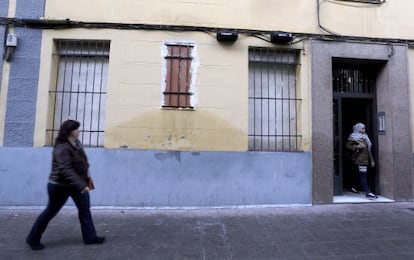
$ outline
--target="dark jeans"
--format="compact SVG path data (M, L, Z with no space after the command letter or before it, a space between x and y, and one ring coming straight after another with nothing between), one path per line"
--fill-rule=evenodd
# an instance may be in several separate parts
M353 165L354 169L353 170L354 175L356 175L352 177L353 181L352 187L355 188L357 187L356 182L358 180L360 184L362 191L364 191L367 195L367 193L371 192L368 184L367 177L367 173L369 172L360 172L358 166L359 165Z
M88 192L82 193L70 187L69 187L48 183L47 190L48 188L49 201L47 207L39 216L33 226L27 238L28 243L39 243L42 235L51 219L55 216L64 205L69 197L72 198L78 210L78 216L80 221L83 239L86 242L94 240L97 237L90 210L90 198Z

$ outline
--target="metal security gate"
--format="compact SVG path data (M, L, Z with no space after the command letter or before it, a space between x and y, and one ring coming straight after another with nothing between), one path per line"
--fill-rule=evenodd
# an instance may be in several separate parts
M344 188L348 187L355 177L352 173L352 163L346 160L346 150L345 145L349 135L352 131L352 126L360 121L365 124L367 128L367 132L374 143L374 150L377 142L376 131L376 121L374 120L376 112L376 82L377 72L376 67L366 63L342 60L336 60L333 64L333 79L333 113L334 167L333 177L334 185L334 195L342 195ZM377 178L376 173L371 175L370 183L374 191Z
M298 119L300 99L298 97L296 78L298 62L298 51L294 50L280 50L272 48L267 48L251 47L249 50L249 133L248 140L249 150L258 151L295 151L300 150L301 135L299 134Z
M56 43L56 53L53 54L58 58L56 81L56 86L49 91L51 104L52 113L47 131L48 144L52 145L58 133L59 127L65 120L70 119L80 121L82 130L80 138L84 145L91 147L103 146L104 142L106 100L110 43L107 41L88 41L66 40L58 40Z

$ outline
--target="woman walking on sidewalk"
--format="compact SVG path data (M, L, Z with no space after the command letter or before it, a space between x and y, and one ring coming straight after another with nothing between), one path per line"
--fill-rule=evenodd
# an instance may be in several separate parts
M348 141L346 144L346 148L352 152L351 159L356 172L358 172L361 186L362 190L364 191L367 198L376 200L377 196L371 192L368 183L367 178L368 166L375 167L375 162L371 152L372 144L366 132L365 125L361 123L359 123L353 126L353 133L349 136ZM355 185L350 189L354 192L357 192Z
M88 174L89 164L83 148L78 138L80 133L80 123L73 120L67 120L61 126L57 137L55 141L53 152L52 168L47 188L48 189L49 201L46 209L40 214L27 237L26 241L33 250L40 250L44 248L40 241L43 234L49 222L59 211L64 205L69 197L72 198L78 210L84 244L102 244L106 238L97 236L91 214L90 209L90 202L89 191L94 187Z

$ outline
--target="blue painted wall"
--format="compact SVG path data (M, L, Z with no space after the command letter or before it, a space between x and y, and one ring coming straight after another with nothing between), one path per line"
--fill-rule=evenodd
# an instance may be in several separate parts
M4 59L3 60L4 49L4 45L5 27L0 25L0 84L3 81L2 80L3 65ZM3 0L5 1L1 1L0 8L0 17L5 17L8 15L9 1L7 0ZM1 92L2 90L0 89L0 91ZM0 87L1 88L1 84L0 85Z
M125 150L87 149L91 164L91 173L95 181L97 189L91 193L93 206L177 207L261 205L311 204L312 173L311 168L311 153L279 153L257 152L204 152L200 153L182 152L168 152ZM47 204L46 184L50 170L51 148L0 148L0 206L38 206Z
M33 141L36 107L38 80L39 76L40 56L42 34L42 30L23 28L15 28L15 33L18 38L18 46L10 62L11 66L10 70L6 114L5 123L4 146L33 146ZM16 18L28 18L35 19L44 16L44 0L18 0L16 7Z

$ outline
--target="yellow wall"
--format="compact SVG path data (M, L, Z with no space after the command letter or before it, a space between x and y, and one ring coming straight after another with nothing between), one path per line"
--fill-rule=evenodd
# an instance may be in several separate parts
M294 32L313 33L322 33L317 25L316 0L191 0L187 1L175 0L102 0L98 1L92 0L73 0L69 1L49 0L46 3L46 12L45 17L58 19L69 18L74 20L141 23L185 25L273 30L282 30ZM410 0L390 0L381 5L365 4L331 0L321 0L321 20L323 25L339 34L378 37L407 38L413 38L414 24L411 20L414 1Z
M74 29L57 31L49 30L44 31L43 36L35 137L35 146L46 145L46 130L48 122L50 104L48 91L55 85L56 61L53 57L54 39L98 39L111 40L106 120L105 148L118 148L125 145L130 148L151 149L204 151L208 150L225 151L247 151L248 107L248 46L275 46L258 39L244 36L233 45L222 45L217 42L214 35L195 32L181 33L149 31L97 30ZM196 85L198 93L198 103L194 111L161 110L161 101L162 65L161 48L167 41L180 42L192 42L196 44L200 65L198 69ZM300 96L303 100L301 105L300 132L303 136L301 149L309 151L311 147L310 73L308 44L303 42L289 48L303 49L298 73L299 77L298 84Z
M234 45L230 47L219 45L212 35L200 33L182 33L141 31L87 30L76 29L64 31L44 31L39 92L38 110L35 144L40 145L46 144L44 134L47 122L47 91L52 85L55 65L51 57L53 38L111 39L111 46L106 125L107 129L105 147L117 148L123 145L135 148L154 149L207 150L230 150L241 151L247 149L247 134L248 46L268 46L264 41L244 36ZM74 0L70 1L48 0L46 4L45 17L52 19L69 19L83 21L182 25L269 30L279 30L302 33L323 33L317 25L316 0L192 0L188 1L174 0L99 0ZM373 37L406 38L414 38L414 25L411 21L414 0L387 1L380 5L365 4L331 0L320 0L321 21L324 26L338 34ZM197 86L199 102L195 111L178 111L164 110L160 109L161 67L161 45L166 41L193 41L197 44L200 63L197 78ZM311 108L309 52L307 43L291 47L302 49L298 86L302 100L300 124L303 150L311 150ZM410 50L410 68L414 68L414 53ZM414 77L410 73L412 85L414 87Z

